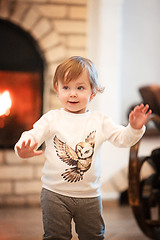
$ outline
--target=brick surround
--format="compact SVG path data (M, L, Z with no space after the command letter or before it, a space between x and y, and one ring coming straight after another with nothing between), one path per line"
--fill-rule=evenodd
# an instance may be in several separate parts
M35 39L39 46L44 57L46 65L44 76L44 106L43 108L45 112L51 109L54 109L60 106L55 94L52 89L52 79L55 68L62 60L73 55L77 55L86 56L87 20L87 0L2 0L0 3L0 18L5 19L19 26L30 34ZM19 159L15 154L13 150L4 150L0 149L0 206L17 206L24 205L26 206L39 205L40 201L41 181L41 171L44 161L44 156L42 156L30 159L24 160Z

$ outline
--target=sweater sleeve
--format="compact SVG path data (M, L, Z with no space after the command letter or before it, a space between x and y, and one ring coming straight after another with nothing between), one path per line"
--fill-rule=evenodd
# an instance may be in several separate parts
M105 117L103 123L103 129L104 141L108 141L118 147L130 147L132 146L141 139L144 134L146 127L144 126L140 129L133 129L129 123L125 128L124 126L115 124L110 118Z
M27 142L30 138L31 142L31 147L34 143L38 143L37 148L46 140L50 133L50 114L45 114L33 125L33 129L32 129L28 131L23 132L19 140L15 145L14 149L17 156L18 156L17 150L16 146L21 147L23 141Z

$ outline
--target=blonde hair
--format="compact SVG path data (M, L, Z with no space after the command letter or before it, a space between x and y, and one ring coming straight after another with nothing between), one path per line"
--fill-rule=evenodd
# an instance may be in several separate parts
M53 87L56 91L58 85L58 81L62 81L67 83L71 81L73 79L77 79L83 71L84 70L86 69L88 71L88 75L92 89L92 90L94 93L98 92L102 93L104 89L105 88L100 87L98 83L98 76L96 68L92 61L86 58L78 56L73 56L63 62L59 65L57 66L53 80Z

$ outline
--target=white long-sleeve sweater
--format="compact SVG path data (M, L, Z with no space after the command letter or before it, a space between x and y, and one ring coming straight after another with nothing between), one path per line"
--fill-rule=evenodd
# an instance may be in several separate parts
M116 125L110 118L97 111L91 111L81 114L75 114L67 112L62 109L59 110L52 110L45 114L34 124L33 129L25 132L22 135L16 146L21 146L22 142L31 139L31 144L37 142L39 147L44 141L46 146L44 152L46 159L42 172L42 179L43 187L47 189L63 195L74 197L94 197L100 195L100 165L99 150L103 142L108 141L119 147L129 147L135 144L143 135L145 130L145 126L139 130L133 129L129 123L127 127ZM17 154L16 147L15 149Z

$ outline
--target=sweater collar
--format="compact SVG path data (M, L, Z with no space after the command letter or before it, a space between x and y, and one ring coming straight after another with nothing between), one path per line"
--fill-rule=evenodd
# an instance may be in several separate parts
M72 113L64 110L64 108L59 109L65 114L69 116L70 114L70 116L74 116L78 117L85 116L91 113L90 109L89 111L88 109L87 112L79 114L75 113Z

